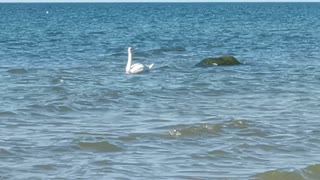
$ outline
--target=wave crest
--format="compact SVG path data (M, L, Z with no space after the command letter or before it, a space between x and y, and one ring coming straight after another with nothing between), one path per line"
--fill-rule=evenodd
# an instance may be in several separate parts
M29 72L25 69L23 68L14 68L16 69L11 69L7 70L8 73L13 74L24 74Z
M304 180L306 179L311 180L315 180L320 179L320 164L315 164L299 170L290 171L282 170L276 169L278 170L273 170L257 174L254 178L254 179L263 180L267 180L271 179L276 180L288 180L292 179L299 180Z
M213 124L201 124L183 125L179 125L171 127L170 126L169 134L173 136L190 136L213 135L217 135L222 133L224 129L245 129L249 128L250 124L247 120L232 120L221 123Z
M80 142L79 145L81 149L93 151L98 152L114 152L121 151L121 148L108 142L104 141L102 142Z
M207 135L215 135L219 134L222 130L222 127L224 127L220 124L203 124L199 125L193 125L187 126L187 125L179 127L169 130L169 134L175 136L188 136Z

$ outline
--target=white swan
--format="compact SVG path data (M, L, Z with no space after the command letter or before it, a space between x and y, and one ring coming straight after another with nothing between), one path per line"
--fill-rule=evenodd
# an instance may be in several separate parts
M153 63L149 65L144 65L140 63L138 63L132 64L132 49L130 46L128 49L128 59L126 67L126 73L129 74L133 74L142 73L146 71L148 71L152 68L154 64Z

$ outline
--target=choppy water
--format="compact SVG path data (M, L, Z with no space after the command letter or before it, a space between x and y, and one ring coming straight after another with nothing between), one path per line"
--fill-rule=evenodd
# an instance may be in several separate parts
M320 3L314 3L228 3L212 3L208 4L0 4L0 179L218 179L320 179L320 69ZM126 75L124 71L128 46L134 47L134 60L145 63L156 63L152 72L140 75ZM226 54L235 56L243 64L238 66L221 66L209 68L197 68L193 66L202 59Z

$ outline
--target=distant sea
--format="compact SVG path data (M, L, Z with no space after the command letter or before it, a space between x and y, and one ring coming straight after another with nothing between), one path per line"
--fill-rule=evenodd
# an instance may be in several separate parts
M84 3L70 3L12 4L0 3L0 180L47 179L206 179L243 179L316 180L320 178L320 3ZM194 65L206 57L217 57L230 54L240 61L242 65L199 68ZM144 74L124 74L127 60L127 49L130 45L133 49L133 61L141 63L154 63L154 69Z

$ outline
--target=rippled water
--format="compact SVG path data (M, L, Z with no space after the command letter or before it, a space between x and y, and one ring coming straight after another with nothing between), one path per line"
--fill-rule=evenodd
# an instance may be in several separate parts
M320 3L271 3L151 4L135 4L0 4L0 158L0 179L236 179L320 179L320 125L319 121L320 97ZM133 46L135 62L155 63L153 71L139 75L126 75L124 71L128 46ZM243 64L235 66L218 66L210 68L200 68L193 66L204 58L225 55L234 55Z

